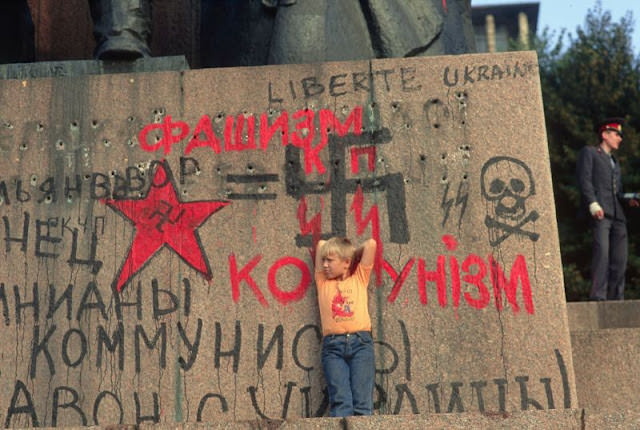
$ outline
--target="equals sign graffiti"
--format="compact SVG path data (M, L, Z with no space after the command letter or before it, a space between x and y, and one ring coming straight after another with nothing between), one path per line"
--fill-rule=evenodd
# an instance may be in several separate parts
M267 187L264 183L275 182L279 182L279 178L277 174L238 175L234 174L228 174L226 178L227 183L246 184L260 184L257 189L257 192L249 193L229 193L226 198L233 200L275 200L278 194L274 193L267 193Z

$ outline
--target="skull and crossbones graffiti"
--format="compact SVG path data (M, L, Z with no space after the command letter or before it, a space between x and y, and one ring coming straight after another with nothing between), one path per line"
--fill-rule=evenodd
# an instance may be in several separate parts
M527 224L535 222L539 217L538 211L533 210L527 214L526 202L535 192L535 185L531 171L525 163L515 158L504 156L492 158L485 163L481 172L481 189L482 195L492 207L493 214L487 214L485 218L485 224L489 229L490 242L491 246L497 246L513 234L529 237L531 241L539 240L539 234L524 228Z

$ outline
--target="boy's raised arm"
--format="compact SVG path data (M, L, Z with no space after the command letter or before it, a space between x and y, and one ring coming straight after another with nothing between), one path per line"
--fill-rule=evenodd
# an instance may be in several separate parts
M374 264L377 245L376 241L372 237L363 243L361 247L362 249L362 256L359 264L366 266L371 266Z
M321 253L320 251L322 247L326 242L326 240L319 240L317 244L316 243L315 256L315 260L314 265L315 263L315 271L322 271L322 258Z

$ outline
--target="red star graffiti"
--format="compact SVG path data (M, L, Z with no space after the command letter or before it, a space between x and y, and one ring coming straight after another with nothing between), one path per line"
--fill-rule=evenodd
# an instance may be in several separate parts
M191 267L202 274L206 280L212 280L212 272L196 230L200 226L214 213L231 203L227 201L203 201L183 202L179 200L172 175L165 169L165 161L157 164L154 178L146 197L139 199L105 199L101 202L123 215L135 225L135 235L125 260L114 282L117 291L121 291L131 278L147 264L153 255L166 245Z

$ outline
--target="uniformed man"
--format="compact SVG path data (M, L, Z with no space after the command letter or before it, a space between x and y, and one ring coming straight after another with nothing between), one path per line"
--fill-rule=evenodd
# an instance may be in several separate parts
M640 206L639 200L623 198L620 166L613 154L620 146L623 135L622 129L624 120L620 118L608 118L598 125L597 131L599 142L598 146L587 145L580 151L577 163L577 176L582 199L582 210L589 214L593 237L591 272L592 285L590 295L590 300L623 300L625 275L627 260L627 229L623 205Z

